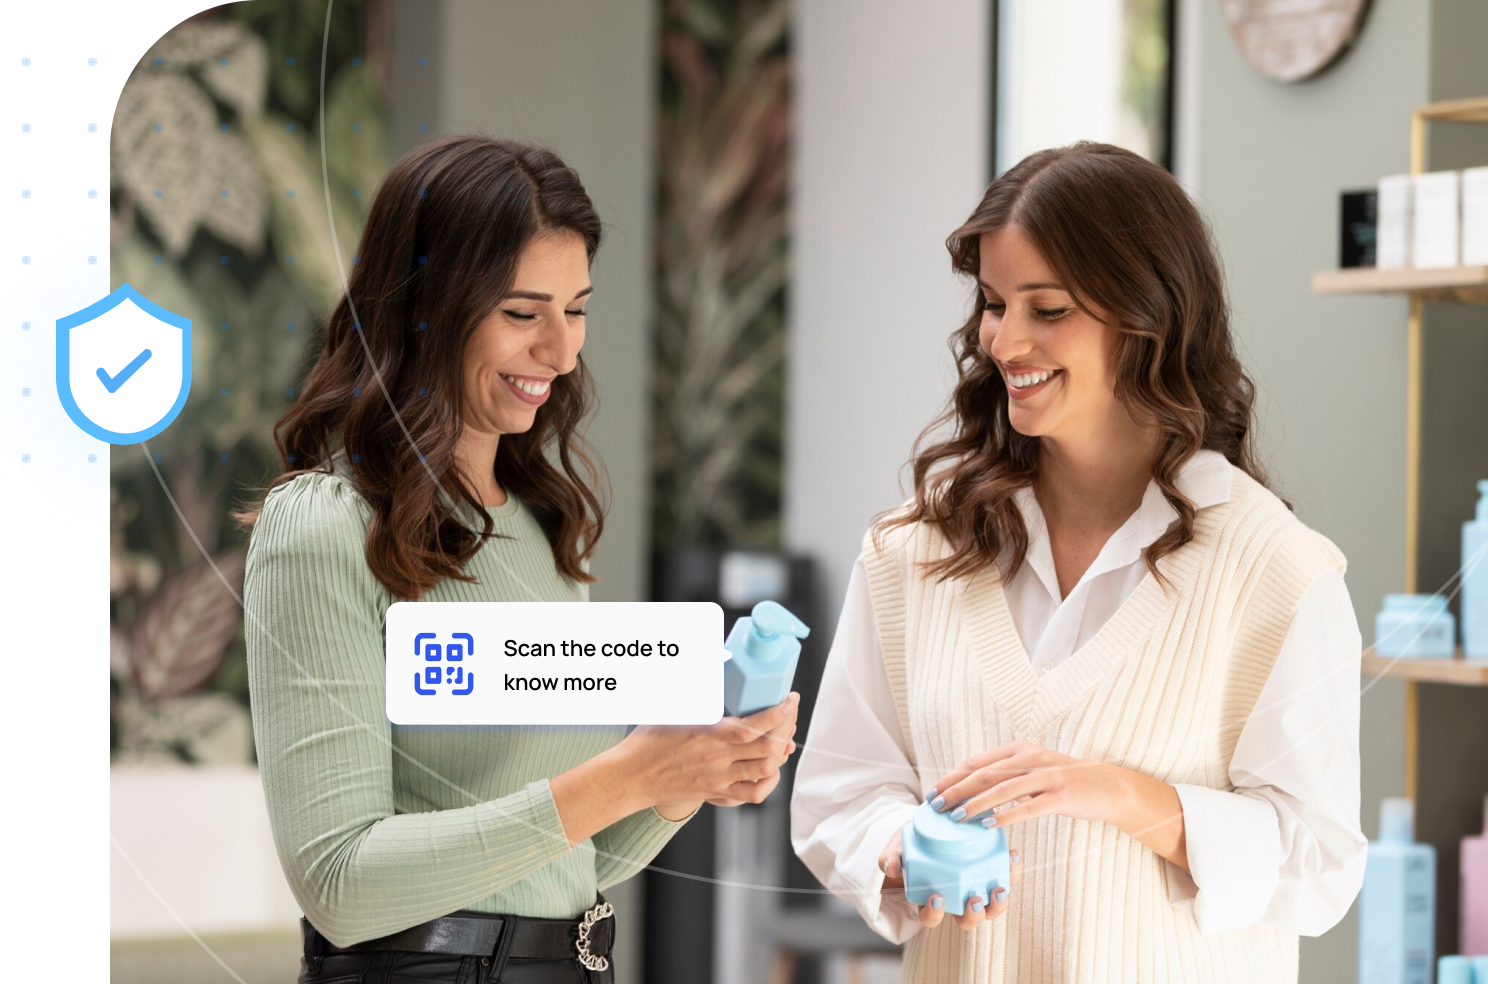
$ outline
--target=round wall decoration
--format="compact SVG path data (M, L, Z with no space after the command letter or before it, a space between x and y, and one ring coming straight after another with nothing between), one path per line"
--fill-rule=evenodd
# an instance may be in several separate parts
M1265 76L1281 82L1296 82L1317 74L1337 60L1357 38L1367 12L1370 0L1222 0L1222 10L1233 38L1247 61Z

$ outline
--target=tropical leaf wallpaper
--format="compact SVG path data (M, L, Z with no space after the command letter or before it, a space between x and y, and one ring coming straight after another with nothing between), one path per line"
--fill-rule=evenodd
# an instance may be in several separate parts
M223 581L240 590L246 539L230 519L244 488L259 487L277 471L271 433L305 367L308 345L341 288L327 212L333 213L343 261L349 264L373 190L386 169L386 107L379 2L339 2L326 35L325 6L285 0L257 0L214 8L176 26L143 56L121 93L112 131L111 251L113 287L125 282L193 322L194 375L191 399L171 427L142 448L121 446L112 453L112 744L115 761L249 762L253 756L240 609ZM327 177L322 176L319 84L323 34L327 43L325 114ZM162 481L182 512L184 526L162 490Z
M214 8L179 24L142 57L121 95L112 135L112 287L125 282L193 321L194 377L191 400L173 425L143 448L118 448L112 455L112 745L116 761L248 762L253 755L240 610L230 591L240 590L246 539L230 519L243 494L276 474L271 425L295 397L319 322L341 290L336 248L348 265L375 188L388 167L387 0L336 2L327 40L324 132L328 160L322 176L320 71L325 6L285 0L257 0ZM654 289L657 301L652 374L653 520L654 546L778 546L779 535L785 298L789 257L787 194L790 123L789 6L780 0L661 0Z

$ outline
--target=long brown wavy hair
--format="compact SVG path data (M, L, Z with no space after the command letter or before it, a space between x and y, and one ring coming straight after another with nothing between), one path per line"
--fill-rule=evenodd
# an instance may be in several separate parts
M366 223L346 291L324 328L324 344L293 407L275 424L275 442L285 469L268 488L310 472L330 472L334 455L342 451L351 479L372 510L365 548L366 561L378 580L399 598L416 598L444 579L472 580L462 568L493 532L493 521L459 473L453 453L464 423L463 360L468 339L511 289L522 250L538 235L568 230L582 237L591 262L601 242L601 222L576 173L549 151L474 134L443 139L419 147L395 163L378 191ZM493 473L499 485L531 508L551 546L558 571L576 581L594 582L583 566L603 531L604 504L592 486L605 484L602 467L577 430L594 402L592 380L581 357L572 373L558 376L530 431L501 435ZM456 503L469 504L482 529L473 530L456 515ZM257 521L261 500L238 515L245 526Z
M980 236L1012 224L1024 232L1071 291L1077 307L1116 330L1115 393L1138 420L1157 428L1161 436L1152 476L1180 519L1148 548L1145 563L1159 581L1165 581L1156 561L1193 539L1195 508L1175 485L1182 465L1200 449L1214 449L1265 487L1269 483L1255 456L1253 441L1254 386L1235 353L1221 268L1207 224L1176 180L1159 166L1114 145L1082 142L1032 154L992 182L973 214L946 240L954 271L974 277L980 272ZM960 376L947 408L917 439L912 454L914 501L875 518L875 543L889 528L920 522L932 523L949 543L950 553L926 564L926 572L941 580L971 575L1003 559L1002 577L1010 579L1026 559L1030 539L1014 498L1016 490L1035 484L1041 443L1011 427L1005 378L978 340L984 301L977 290L971 314L950 340ZM948 426L950 435L924 446Z

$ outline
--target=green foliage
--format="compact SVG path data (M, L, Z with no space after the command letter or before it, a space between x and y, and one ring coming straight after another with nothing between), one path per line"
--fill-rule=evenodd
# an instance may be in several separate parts
M698 545L777 546L779 537L781 432L783 408L784 294L789 271L787 197L790 74L785 50L790 7L783 1L726 3L718 0L671 0L665 7L662 40L663 71L658 150L657 317L653 377L653 535L655 546Z
M1169 61L1168 21L1172 0L1126 0L1124 15L1125 27L1125 60L1122 77L1122 100L1134 112L1148 134L1151 160L1161 162L1167 160L1170 150L1166 145L1166 121L1171 109L1167 104Z
M286 0L258 0L217 8L177 26L149 51L132 74L119 105L133 109L123 127L115 120L112 269L114 286L124 282L193 322L193 388L186 406L171 427L148 444L158 466L138 447L114 451L113 598L116 754L139 758L250 757L237 743L241 727L223 726L226 694L242 709L248 703L240 610L202 554L203 548L238 591L246 537L230 516L248 493L281 470L272 442L272 425L289 405L306 367L319 318L334 304L375 188L386 168L386 106L376 55L364 49L368 2L337 3L327 37L326 176L322 176L319 89L325 7ZM151 119L169 118L171 143L151 143ZM171 732L173 720L180 728L209 727L217 743ZM231 197L202 204L200 189L228 189ZM183 512L185 526L170 505L162 479Z

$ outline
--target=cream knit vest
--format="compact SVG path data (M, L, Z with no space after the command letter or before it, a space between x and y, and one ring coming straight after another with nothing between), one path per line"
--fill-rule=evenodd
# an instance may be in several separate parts
M886 531L878 549L867 535L864 556L886 668L911 759L924 789L970 755L1023 738L1079 759L1113 763L1166 781L1229 789L1228 767L1237 738L1271 670L1302 594L1326 569L1345 570L1345 558L1328 539L1304 526L1275 496L1237 467L1229 501L1197 512L1193 540L1157 562L1172 584L1167 590L1149 574L1092 640L1048 673L1036 676L1012 620L995 569L942 583L916 572L916 563L945 555L949 547L934 528L922 523ZM1190 915L1169 904L1163 860L1112 825L1049 815L1013 826L1009 839L1024 861L1024 876L1004 916L968 933L947 920L939 929L916 933L905 949L905 981L988 984L1151 984L1240 981L1285 984L1297 981L1297 936L1263 926L1200 936Z

